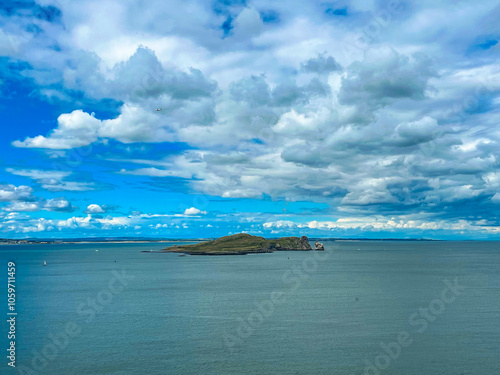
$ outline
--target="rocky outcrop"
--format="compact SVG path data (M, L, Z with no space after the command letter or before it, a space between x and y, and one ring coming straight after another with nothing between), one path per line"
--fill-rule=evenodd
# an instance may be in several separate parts
M324 251L325 249L324 250L324 245L318 241L315 241L315 250L320 251Z
M299 242L303 249L310 249L312 250L311 246L309 242L309 240L307 236L302 236Z
M307 236L299 237L286 237L280 238L276 240L269 240L269 245L272 250L281 251L305 251L312 250L309 240Z

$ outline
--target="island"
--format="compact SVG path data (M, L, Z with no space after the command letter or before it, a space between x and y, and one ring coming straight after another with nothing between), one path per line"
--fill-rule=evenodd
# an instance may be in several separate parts
M325 251L324 250L324 245L320 242L316 240L315 243L315 250Z
M179 253L193 255L242 255L258 253L271 253L275 251L313 251L309 241L308 237L304 236L300 237L284 237L276 239L269 239L244 233L221 237L212 241L194 244L174 246L162 250L159 252Z

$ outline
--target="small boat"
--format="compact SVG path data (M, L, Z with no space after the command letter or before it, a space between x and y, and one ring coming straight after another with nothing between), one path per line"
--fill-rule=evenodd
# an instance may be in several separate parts
M45 261L43 261L43 266L47 266L47 262Z
M100 250L97 249L94 251L98 252Z
M183 254L180 254L179 257L185 257L187 255Z

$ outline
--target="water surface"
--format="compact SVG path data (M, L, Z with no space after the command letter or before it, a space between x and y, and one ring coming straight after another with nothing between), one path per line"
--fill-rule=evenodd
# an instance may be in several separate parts
M415 374L438 375L499 373L500 327L500 246L498 242L349 242L325 242L326 251L315 257L313 252L282 252L242 256L180 256L176 254L141 253L141 250L161 249L167 244L84 244L0 246L0 259L6 282L7 260L17 264L17 303L18 311L17 364L32 368L33 364L44 367L38 374L180 374L308 374L372 374L377 362L379 374ZM464 287L452 302L444 304L444 310L431 316L425 327L410 318L421 309L439 308L446 280L452 283L456 280ZM68 323L78 326L79 333L54 354L51 350L52 337L58 337ZM393 358L386 357L381 345L395 342L401 332L407 332L412 342ZM2 323L1 341L7 349L6 325ZM4 363L0 365L3 373L13 373ZM117 272L126 277L121 284Z

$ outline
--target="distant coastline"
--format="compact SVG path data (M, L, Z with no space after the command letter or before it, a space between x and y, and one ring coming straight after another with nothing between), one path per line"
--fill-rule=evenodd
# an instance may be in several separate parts
M158 239L153 238L149 239L125 239L113 238L105 239L99 238L97 239L90 238L86 239L0 239L0 245L31 245L50 244L54 245L59 244L85 244L94 243L98 244L107 243L171 243L176 242L180 243L191 242L199 242L210 241L207 239Z
M189 242L205 242L214 240L216 238L193 238L189 239L169 238L118 238L79 238L57 239L6 239L0 238L0 245L20 245L69 244L102 243L124 243L171 243L176 242L180 243ZM311 241L364 241L406 241L447 241L447 240L416 238L407 239L389 238L384 238L380 239L374 238L332 238L310 237ZM278 238L269 238L273 240Z

